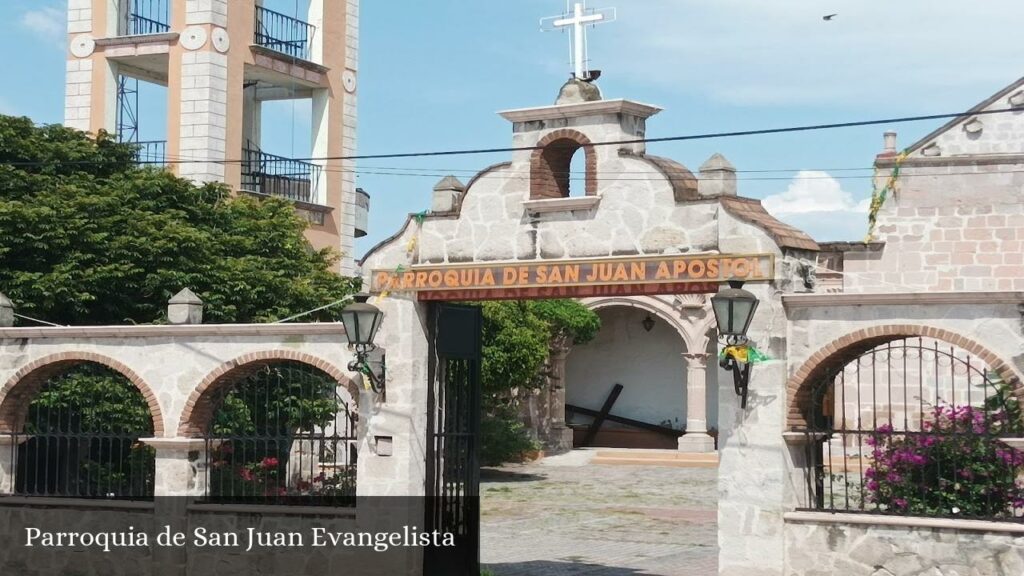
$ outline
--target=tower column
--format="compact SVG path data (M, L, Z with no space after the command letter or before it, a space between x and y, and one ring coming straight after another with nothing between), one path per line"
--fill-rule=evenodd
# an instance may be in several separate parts
M706 377L707 363L710 353L682 353L687 365L687 380L686 384L687 398L686 433L678 439L678 450L686 452L711 452L715 451L714 440L707 432L706 407Z
M553 453L560 453L573 449L573 431L567 427L565 419L565 379L565 373L566 359L569 349L565 339L559 339L552 345L550 355L550 366L551 370L548 408L550 423L546 448Z

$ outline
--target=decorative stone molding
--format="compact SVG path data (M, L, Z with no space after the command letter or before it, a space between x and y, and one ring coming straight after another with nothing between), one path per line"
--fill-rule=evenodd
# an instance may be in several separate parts
M538 199L523 201L522 204L527 213L534 214L583 210L589 210L597 207L600 202L600 197L596 196L585 196L581 197L573 197Z
M937 144L933 143L921 149L921 155L927 157L936 157L942 155L941 149Z
M832 308L841 306L926 305L991 304L1013 304L1024 305L1024 292L915 292L913 293L851 293L829 294L787 294L782 296L783 305L788 310L806 308Z
M297 323L293 324L217 324L195 325L156 325L37 327L0 328L0 339L21 339L25 338L42 339L103 338L174 338L242 336L284 336L321 335L344 336L344 326L340 323Z
M1024 107L1024 90L1019 90L1013 94L1008 97L1008 103L1013 107Z
M223 28L217 27L213 29L211 36L212 44L217 51L221 53L227 53L230 48L230 39L228 31Z
M982 121L976 117L967 121L963 126L965 132L971 135L977 135L981 134L984 128L984 125Z
M674 296L674 305L680 309L704 309L707 304L707 297L703 294L683 294Z
M92 55L95 49L96 44L95 39L90 35L86 34L82 34L72 38L70 45L70 51L76 58L86 58Z
M190 26L183 31L179 40L180 44L186 49L192 51L198 50L205 45L208 37L206 29L200 26Z
M783 516L785 523L809 523L842 524L921 528L942 529L961 531L978 531L998 533L1024 534L1024 524L1013 522L1001 522L981 520L913 517L888 515L858 514L849 514L825 512L800 512L787 512Z
M357 79L355 71L347 69L342 72L341 80L344 90L350 94L355 92L357 87Z

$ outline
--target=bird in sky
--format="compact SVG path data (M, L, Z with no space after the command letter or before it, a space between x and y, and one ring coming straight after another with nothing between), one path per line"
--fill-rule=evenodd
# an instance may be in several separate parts
M824 15L822 19L825 21L831 21L838 15L837 13L833 13L833 14Z

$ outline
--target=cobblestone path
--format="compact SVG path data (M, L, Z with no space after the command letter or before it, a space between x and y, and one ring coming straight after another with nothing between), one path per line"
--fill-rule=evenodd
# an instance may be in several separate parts
M714 576L717 572L716 491L716 469L589 465L585 466L548 466L535 463L482 471L482 563L495 576Z

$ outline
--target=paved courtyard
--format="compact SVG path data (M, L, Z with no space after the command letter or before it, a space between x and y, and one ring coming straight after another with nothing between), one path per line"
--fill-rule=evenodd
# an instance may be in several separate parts
M483 470L482 479L482 563L494 576L711 576L717 573L716 512L716 469L594 465L578 466L557 466L534 463Z

